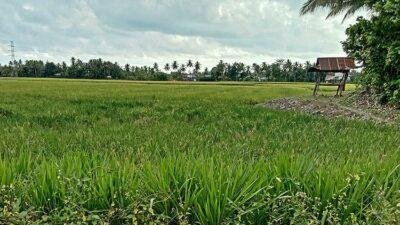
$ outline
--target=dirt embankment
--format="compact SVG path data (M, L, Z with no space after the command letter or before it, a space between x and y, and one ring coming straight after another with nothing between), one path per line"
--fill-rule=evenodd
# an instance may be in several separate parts
M343 98L327 97L320 96L320 97L304 99L300 98L285 98L272 100L260 105L261 106L274 109L296 111L315 115L319 115L334 118L340 117L361 120L370 120L379 123L395 123L400 121L400 111L394 107L380 105L368 95L357 93L359 94L351 94Z

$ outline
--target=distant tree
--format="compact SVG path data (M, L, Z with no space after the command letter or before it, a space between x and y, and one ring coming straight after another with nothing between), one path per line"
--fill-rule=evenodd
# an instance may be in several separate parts
M275 61L277 62L272 63L270 67L271 81L283 81L281 68L280 65L279 61Z
M43 73L44 77L51 77L58 73L59 71L60 73L59 68L55 63L51 62L46 62L44 66L44 71Z
M267 81L271 80L270 66L265 62L264 61L261 65L261 71L262 75Z
M164 70L168 72L168 70L169 72L171 68L170 67L169 63L166 63L164 67Z
M192 60L189 59L186 65L188 67L192 67L193 65L193 64Z
M63 61L61 64L61 72L63 77L66 77L67 75L67 71L68 67L66 63L66 62Z
M254 73L254 77L260 77L261 75L261 66L256 63L253 63L252 68Z
M27 60L25 63L25 64L22 69L23 71L23 76L32 77L43 77L44 75L44 65L43 61L39 60Z
M285 76L284 81L290 82L293 75L292 74L293 66L291 61L289 60L285 60L287 61L283 62L282 67L283 72L284 76Z
M180 73L184 73L186 71L186 67L185 64L181 64L180 68L179 69Z
M173 61L172 65L172 69L176 71L178 70L179 66L177 61Z
M189 59L186 65L189 71L188 71L190 74L190 70L193 66L193 64L192 60Z
M216 80L225 80L226 76L226 68L227 66L221 59L218 64L213 68L212 68L210 72L213 79Z
M253 80L252 74L251 71L251 67L250 65L246 65L245 68L245 73L244 71L245 76L244 79L247 80Z
M67 71L67 76L73 78L82 78L85 76L86 72L86 67L85 63L84 63L79 59L76 60L73 56L71 59L71 64Z
M226 71L228 79L233 81L237 81L241 79L244 71L244 64L242 63L238 63L236 62L231 65L228 65L227 67L227 71Z
M208 76L209 74L209 70L207 66L204 70L204 76Z
M4 66L0 66L0 76L5 77L7 77L12 76L13 70L12 66L8 65L2 65Z
M76 61L77 60L73 57L71 57L71 66L74 66Z
M196 61L195 66L194 64L194 68L196 72L196 73L200 71L201 67L201 65L199 61Z
M110 75L115 79L121 79L122 74L122 70L120 66L119 66L117 62L114 62L113 66L112 64L110 70Z
M124 70L127 72L130 72L130 65L129 64L125 64Z
M107 73L107 69L102 59L92 59L88 61L85 66L85 73L83 77L88 78L99 79L103 78L103 79L107 78L108 74ZM77 70L77 68L73 69L76 70Z
M153 65L153 68L155 72L158 72L159 71L159 67L157 62L156 61Z

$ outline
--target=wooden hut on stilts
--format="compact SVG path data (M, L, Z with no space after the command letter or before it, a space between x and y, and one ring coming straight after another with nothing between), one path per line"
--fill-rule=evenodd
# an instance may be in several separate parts
M316 81L313 93L314 96L316 96L320 86L337 86L336 96L342 96L342 92L345 91L345 88L347 80L348 79L350 70L356 68L356 66L353 58L345 57L327 57L323 58L318 58L316 64L307 71L316 73ZM326 83L321 81L323 75L327 76L327 73L342 73L343 75L339 81L340 82Z

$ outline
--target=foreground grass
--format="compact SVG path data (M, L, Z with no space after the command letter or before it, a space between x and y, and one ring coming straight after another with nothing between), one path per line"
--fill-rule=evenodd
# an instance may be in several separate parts
M191 224L356 224L399 224L400 211L400 140L398 127L340 119L331 119L301 114L264 109L254 105L269 99L291 96L309 96L313 85L301 84L234 84L228 83L192 85L185 83L153 83L36 79L0 79L0 204L0 223L97 223L106 222L114 224L150 223Z

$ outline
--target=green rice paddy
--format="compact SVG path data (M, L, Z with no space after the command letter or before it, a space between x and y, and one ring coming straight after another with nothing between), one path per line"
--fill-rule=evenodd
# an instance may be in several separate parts
M313 84L289 83L258 84L254 83L158 83L48 79L0 79L0 224L218 224L400 224L400 126L375 124L371 122L324 118L317 116L267 109L256 105L271 99L292 96L310 96ZM324 89L325 93L332 94L332 89Z

